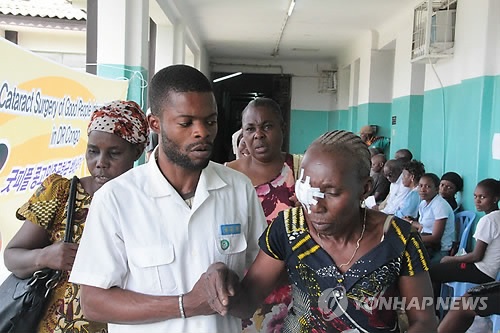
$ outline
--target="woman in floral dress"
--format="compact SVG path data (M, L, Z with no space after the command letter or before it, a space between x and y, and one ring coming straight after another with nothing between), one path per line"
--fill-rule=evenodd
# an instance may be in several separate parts
M280 211L290 208L294 203L290 200L294 195L295 178L294 173L294 160L292 155L280 151L283 140L284 121L278 104L269 98L257 98L248 104L242 115L242 126L243 138L250 154L227 164L227 166L246 174L252 181L262 205L268 224L277 216ZM291 290L286 276L284 275L281 285L268 296L261 307L257 309L252 318L243 321L243 332L280 332L291 301Z

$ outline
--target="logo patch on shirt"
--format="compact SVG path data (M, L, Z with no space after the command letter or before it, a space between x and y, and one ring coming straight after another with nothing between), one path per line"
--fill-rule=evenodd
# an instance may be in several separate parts
M240 234L241 232L241 224L227 224L225 225L221 225L221 234L223 235Z
M227 250L229 248L230 242L228 240L224 239L220 241L222 251L223 250Z

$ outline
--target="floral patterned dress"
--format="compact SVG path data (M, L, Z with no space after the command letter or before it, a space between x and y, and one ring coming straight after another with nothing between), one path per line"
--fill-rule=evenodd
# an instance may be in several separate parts
M280 173L277 177L269 182L254 187L261 202L268 225L272 222L279 212L289 208L294 205L290 202L289 198L295 194L295 185L293 159L293 155L287 154L286 160ZM266 299L261 307L257 309L252 318L243 321L243 332L280 332L289 308L292 299L290 284L276 288Z
M67 211L67 201L69 193L70 180L57 174L53 174L43 181L41 185L26 204L18 209L16 215L18 219L23 220L27 219L47 230L52 243L64 240ZM68 282L70 272L64 271L57 286L50 294L46 312L43 316L38 329L40 333L65 332L77 333L82 332L107 332L107 324L88 321L83 315L80 303L80 286ZM80 241L91 200L91 196L87 193L79 182L77 187L74 216L72 241L76 244Z

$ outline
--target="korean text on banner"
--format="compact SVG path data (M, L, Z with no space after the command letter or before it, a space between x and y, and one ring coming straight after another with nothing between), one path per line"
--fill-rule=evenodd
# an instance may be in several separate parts
M30 197L45 178L54 172L70 178L73 174L82 177L88 174L84 158L87 141L86 130L92 111L100 105L113 100L126 98L128 85L127 81L110 80L77 71L44 59L5 40L0 38L0 53L3 57L0 61L0 283L8 273L3 264L3 249L23 223L15 218L15 211Z

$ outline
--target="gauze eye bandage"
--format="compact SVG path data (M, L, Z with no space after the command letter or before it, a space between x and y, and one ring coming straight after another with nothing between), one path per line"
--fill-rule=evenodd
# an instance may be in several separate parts
M311 187L310 182L310 177L306 176L303 182L304 170L302 167L299 179L295 184L295 188L296 196L299 201L308 212L311 213L310 206L317 204L318 201L313 198L324 198L324 193L321 192L319 188L315 187Z

